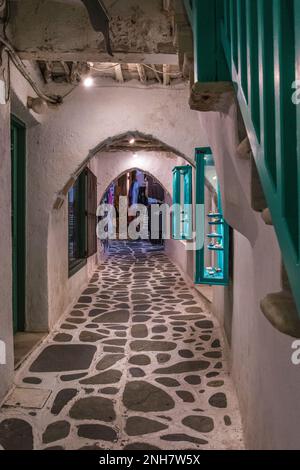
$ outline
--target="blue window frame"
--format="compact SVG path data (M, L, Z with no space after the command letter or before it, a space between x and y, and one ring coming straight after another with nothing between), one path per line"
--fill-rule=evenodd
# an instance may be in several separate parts
M192 210L193 212L192 203L192 168L189 164L185 166L178 166L173 169L173 204L172 227L172 238L178 240L192 240Z
M202 233L197 233L197 237L201 237L204 241L203 247L196 251L196 284L221 285L228 285L229 257L229 228L223 217L220 189L216 172L212 153L210 148L200 148L196 150L196 198L197 210L199 210L199 205L204 205L204 210L202 214L203 219L196 230L204 230L204 238Z

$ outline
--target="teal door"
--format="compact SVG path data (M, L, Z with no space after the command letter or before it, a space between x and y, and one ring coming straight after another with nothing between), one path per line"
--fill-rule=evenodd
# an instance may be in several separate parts
M13 288L12 296L13 306L13 319L14 333L25 330L25 251L26 247L25 236L25 214L26 204L25 200L26 194L26 130L24 124L12 116L11 127L11 166L12 176L11 180L12 198L12 256Z

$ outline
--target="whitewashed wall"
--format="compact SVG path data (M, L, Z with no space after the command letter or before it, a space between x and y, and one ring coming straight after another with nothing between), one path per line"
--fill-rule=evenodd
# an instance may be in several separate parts
M278 332L263 316L259 304L266 294L281 290L280 274L281 268L281 255L273 227L266 226L259 213L253 211L250 204L250 162L239 159L236 151L238 143L236 120L236 110L233 106L228 115L213 113L199 113L199 120L206 130L214 156L223 196L223 208L226 219L234 228L234 255L232 305L226 301L228 292L220 287L214 288L214 311L223 326L232 319L230 358L233 378L237 389L242 414L247 448L255 449L299 449L300 443L299 425L300 419L299 397L300 393L300 367L294 366L291 361L293 339ZM228 307L232 307L232 311L228 311Z

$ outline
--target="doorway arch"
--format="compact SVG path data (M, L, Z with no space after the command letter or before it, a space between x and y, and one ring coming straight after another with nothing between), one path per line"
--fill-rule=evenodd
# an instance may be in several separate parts
M115 135L104 140L91 149L80 165L76 168L63 188L58 192L53 208L58 210L61 206L69 189L74 183L79 175L92 159L104 152L109 152L114 153L118 151L131 152L143 150L145 152L165 152L176 156L182 159L195 168L195 161L184 153L157 138L151 134L147 134L139 131L127 131L127 132ZM135 140L135 144L131 146L130 142L131 138Z

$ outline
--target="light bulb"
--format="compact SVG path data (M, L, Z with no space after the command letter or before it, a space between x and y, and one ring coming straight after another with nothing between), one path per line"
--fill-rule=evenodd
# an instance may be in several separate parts
M91 77L86 77L83 82L83 85L88 88L93 86L94 82L94 79Z

